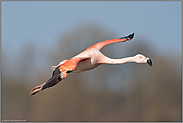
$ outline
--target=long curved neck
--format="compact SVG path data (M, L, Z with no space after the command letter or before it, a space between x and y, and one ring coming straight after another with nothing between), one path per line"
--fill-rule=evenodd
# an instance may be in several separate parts
M135 58L133 57L129 57L118 59L112 59L108 57L104 56L106 57L103 57L103 59L101 61L102 64L122 64L130 62L135 62Z

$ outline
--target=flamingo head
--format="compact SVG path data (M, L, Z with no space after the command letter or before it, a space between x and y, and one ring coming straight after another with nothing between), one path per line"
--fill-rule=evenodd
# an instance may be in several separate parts
M134 56L136 64L137 63L146 63L152 67L152 60L150 58L146 57L145 56L141 54L136 54L138 55Z

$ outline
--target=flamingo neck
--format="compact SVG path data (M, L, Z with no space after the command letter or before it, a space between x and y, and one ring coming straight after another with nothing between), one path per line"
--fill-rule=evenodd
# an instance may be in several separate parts
M133 57L128 57L120 59L113 59L106 57L104 61L104 62L101 63L108 64L122 64L130 62L135 62L135 58Z

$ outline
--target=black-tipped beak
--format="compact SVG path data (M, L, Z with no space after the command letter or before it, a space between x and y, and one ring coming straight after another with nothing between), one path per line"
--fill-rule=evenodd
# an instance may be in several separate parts
M152 68L152 61L153 60L149 59L148 58L147 62Z
M43 85L43 86L41 90L43 90L49 87L51 87L55 85L62 80L59 73L58 75L57 75L53 76Z

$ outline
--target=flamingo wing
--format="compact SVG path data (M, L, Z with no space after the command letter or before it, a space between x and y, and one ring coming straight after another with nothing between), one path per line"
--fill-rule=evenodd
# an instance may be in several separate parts
M116 39L107 40L100 42L97 43L89 47L82 52L84 52L91 49L96 48L96 49L101 50L104 46L114 43L121 42L125 42L132 39L134 37L134 33L131 34L127 36Z
M53 86L59 83L62 79L66 78L66 76L70 73L77 67L77 63L82 60L88 59L89 58L89 54L88 56L78 57L74 57L68 60L63 60L65 61L60 62L60 64L56 66L52 66L52 67L54 70L52 74L52 77L46 82L33 88L30 95L34 95L40 91Z
M68 60L64 60L62 61L56 66L52 66L52 70L54 71L57 67L66 62Z

